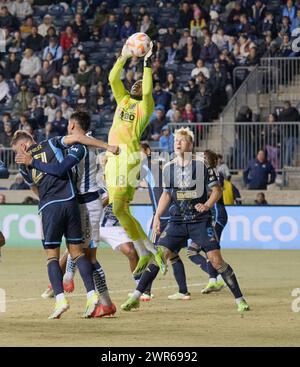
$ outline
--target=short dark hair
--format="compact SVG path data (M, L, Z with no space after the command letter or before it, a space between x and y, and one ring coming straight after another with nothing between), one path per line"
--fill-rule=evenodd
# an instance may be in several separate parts
M75 120L77 124L78 123L82 130L83 130L86 132L90 129L91 121L90 116L87 112L83 111L77 111L71 115L70 120Z

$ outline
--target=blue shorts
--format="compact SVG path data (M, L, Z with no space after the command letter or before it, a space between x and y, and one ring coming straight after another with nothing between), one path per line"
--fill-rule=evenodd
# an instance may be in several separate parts
M76 199L55 203L49 205L44 208L41 213L42 228L43 234L42 242L45 249L53 249L59 247L62 241L62 237L65 236L67 244L82 244L83 238L81 226L81 222L79 206Z
M182 248L186 247L189 239L198 244L206 253L213 250L220 249L219 241L210 220L202 222L194 223L185 223L169 222L164 232L160 236L158 243L158 245L168 248L171 252L178 253Z
M153 233L152 224L153 226L153 221L154 217L153 216L152 220L148 237L154 244L156 247L158 244L158 242L160 235L157 235ZM160 229L161 233L163 233L168 224L168 220L162 220L161 218L160 223Z

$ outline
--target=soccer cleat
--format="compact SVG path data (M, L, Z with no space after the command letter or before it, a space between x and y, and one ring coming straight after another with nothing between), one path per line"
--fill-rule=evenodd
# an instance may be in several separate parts
M157 248L157 253L155 255L155 261L156 263L159 267L162 274L165 275L167 272L167 265L164 256L162 248L159 245Z
M41 297L45 299L52 298L54 298L54 293L51 285L48 285L47 289L42 293Z
M185 294L177 292L177 293L174 294L169 296L168 297L169 300L191 300L191 296L189 292L185 293Z
M60 319L61 315L65 312L70 308L69 302L64 297L64 299L60 301L55 303L55 308L53 314L48 317L48 319Z
M140 303L139 299L134 299L130 297L125 303L121 305L121 309L124 311L130 311L130 310L139 308L140 304Z
M91 317L97 318L113 316L116 312L116 307L112 302L111 306L104 306L104 305L100 303L101 304L97 306L95 310L92 314Z
M222 290L224 288L225 284L223 280L219 280L221 281L211 282L209 282L206 286L206 287L201 290L201 293L204 294L208 294L214 292L218 292Z
M238 312L250 311L250 308L246 301L244 299L242 300L238 303Z
M151 294L147 293L143 293L140 297L140 301L145 302L151 301L152 298L154 298L154 296L151 292ZM128 297L130 297L134 294L132 293L128 293Z
M150 252L148 255L140 256L138 263L134 271L133 270L133 275L137 276L138 275L142 274L147 267L148 263L149 263L153 256Z
M99 304L99 297L97 293L95 291L92 296L87 299L86 308L84 313L82 317L84 318L88 318L92 317L92 315L95 310Z
M65 282L64 280L63 285L64 291L68 293L72 293L74 290L74 283L73 279L69 282Z
M147 293L143 293L140 297L140 301L144 302L148 302L152 300L153 297L154 299L154 295L152 294Z

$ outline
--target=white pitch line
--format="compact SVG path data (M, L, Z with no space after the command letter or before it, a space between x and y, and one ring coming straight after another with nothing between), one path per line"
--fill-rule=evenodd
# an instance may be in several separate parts
M35 297L37 298L33 298L13 299L8 299L7 298L6 303L10 303L23 302L37 301L42 299L42 297ZM175 284L174 286L170 286L156 287L152 288L152 290L160 290L177 288L177 286ZM131 289L124 290L120 290L110 291L110 294L126 293L131 292L133 291L132 287ZM193 284L189 284L188 287L194 287L206 285L208 283L195 283ZM68 297L86 297L86 294L68 294Z

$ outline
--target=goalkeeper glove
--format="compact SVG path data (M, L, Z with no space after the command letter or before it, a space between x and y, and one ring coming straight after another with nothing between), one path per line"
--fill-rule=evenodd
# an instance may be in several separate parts
M151 56L153 55L154 51L154 44L152 40L150 43L150 48L149 50L144 57L144 67L151 67Z
M132 56L131 52L129 50L127 45L125 44L122 49L121 56L121 57L123 60L124 61L125 61Z

